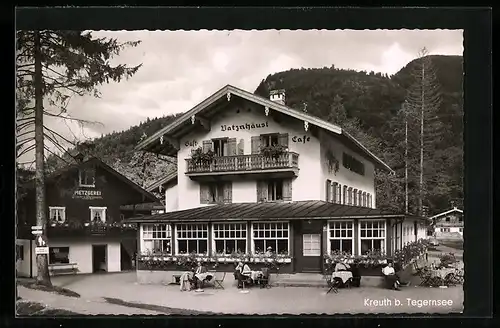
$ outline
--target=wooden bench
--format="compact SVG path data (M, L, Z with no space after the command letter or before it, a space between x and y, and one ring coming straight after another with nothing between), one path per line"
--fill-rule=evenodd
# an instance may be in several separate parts
M53 275L64 274L76 274L78 271L78 267L77 263L63 263L59 264L50 264L49 267L49 274Z

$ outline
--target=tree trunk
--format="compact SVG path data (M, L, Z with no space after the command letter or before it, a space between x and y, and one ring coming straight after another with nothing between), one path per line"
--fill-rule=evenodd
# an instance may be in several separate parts
M408 118L407 109L405 105L404 104L405 116L405 214L408 214L409 210L409 204L408 185Z
M39 32L35 30L34 37L34 47L35 69L34 75L35 97L35 142L36 170L35 174L36 188L36 217L37 226L42 226L42 236L46 241L46 226L45 185L44 156L43 111L43 87L41 60L41 45ZM36 284L51 286L51 282L48 269L48 254L36 254L37 272Z
M420 173L419 190L418 207L419 215L422 216L423 214L423 184L424 152L424 146L423 142L424 138L424 121L425 99L425 66L422 62L421 90L421 101L420 136Z

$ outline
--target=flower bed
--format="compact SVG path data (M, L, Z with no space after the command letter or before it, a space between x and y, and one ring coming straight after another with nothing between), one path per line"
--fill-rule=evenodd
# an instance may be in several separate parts
M165 254L147 254L141 254L138 258L138 270L191 270L196 267L198 262L206 263L210 267L224 271L232 271L237 262L242 261L250 265L255 264L261 264L275 272L279 271L281 267L292 263L291 257L282 255L270 255L272 256L244 254L218 255L211 256L205 255L189 254L175 255Z
M325 270L332 272L336 263L346 263L351 265L355 265L360 269L361 275L381 275L380 269L387 264L388 257L379 251L375 250L371 250L367 254L355 256L349 253L335 251L330 254L325 254L324 256ZM397 267L398 266L403 270L416 259L425 253L429 246L429 242L424 239L418 240L420 241L410 243L403 247L403 249L395 251L394 255L392 259Z

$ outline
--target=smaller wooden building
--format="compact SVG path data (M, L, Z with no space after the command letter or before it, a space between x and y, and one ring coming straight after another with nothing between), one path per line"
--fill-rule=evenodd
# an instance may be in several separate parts
M132 269L134 254L137 250L136 245L136 226L122 221L127 216L135 216L141 213L132 207L130 211L122 210L120 206L153 202L161 205L157 198L97 158L86 159L68 166L49 175L46 179L46 214L48 223L46 229L49 251L49 271L56 272L71 269L79 273L89 273L102 271L111 272ZM31 227L36 225L35 185L33 179L24 186L26 193L18 200L17 213L17 271L20 276L36 277L36 262L34 237L31 233Z
M463 210L454 207L449 210L435 215L431 217L434 237L438 239L459 239L463 238L464 221L463 218Z

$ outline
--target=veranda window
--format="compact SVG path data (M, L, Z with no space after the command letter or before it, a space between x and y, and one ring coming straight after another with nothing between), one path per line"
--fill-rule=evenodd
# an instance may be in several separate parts
M289 224L286 222L280 222L278 223L253 223L252 227L253 231L253 243L252 252L257 254L266 252L267 248L271 247L273 252L280 254L289 254Z
M213 244L215 252L219 254L224 254L228 255L237 252L246 253L247 237L247 225L244 223L213 223Z
M167 224L143 224L142 227L142 251L155 254L172 254L171 243L172 233L171 229L171 225Z
M329 222L328 227L329 232L328 237L329 241L328 248L329 253L334 252L332 251L347 252L353 254L354 237L353 228L353 221L337 221L335 222Z
M193 253L201 255L206 255L208 252L208 224L177 224L176 227L176 239L177 245L176 254L188 254Z
M360 254L363 255L372 250L379 251L385 254L385 248L386 236L385 232L386 226L386 222L383 220L376 220L372 221L359 221Z

